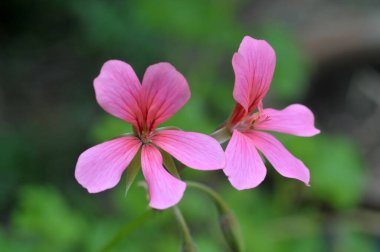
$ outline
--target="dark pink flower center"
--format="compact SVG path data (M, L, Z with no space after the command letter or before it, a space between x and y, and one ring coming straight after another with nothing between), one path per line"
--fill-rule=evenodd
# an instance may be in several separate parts
M154 130L148 130L145 126L143 129L139 130L134 129L134 132L135 134L140 140L143 144L147 144L151 143L151 139L153 136L155 132Z
M242 120L232 128L232 132L235 129L239 130L240 132L244 132L255 129L255 124L260 123L271 119L270 118L268 115L258 112L255 113L247 117Z

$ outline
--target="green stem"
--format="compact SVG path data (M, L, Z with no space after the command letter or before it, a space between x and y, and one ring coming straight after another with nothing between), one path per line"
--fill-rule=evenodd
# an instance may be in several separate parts
M228 206L220 195L215 191L211 188L203 184L196 182L190 181L186 181L186 184L190 187L197 189L205 193L212 199L214 203L217 208L219 216L218 218L220 227L222 231L226 241L231 251L236 252L240 252L244 251L241 233L239 225L232 211Z
M189 242L192 242L192 238L190 234L190 231L184 218L181 212L177 206L173 207L173 211L176 218L178 222L182 232L185 240Z
M222 198L216 191L209 187L203 184L197 182L191 181L185 181L188 186L204 192L213 200L218 209L218 211L222 213L231 212L230 208L228 206Z
M118 231L114 237L99 251L105 252L109 251L123 239L138 228L139 227L153 214L153 210L151 209L147 209L144 213L130 222L128 223Z
M197 250L194 242L190 233L190 230L180 210L177 206L174 206L173 209L174 214L182 232L184 241L183 251L190 252L196 252Z
M220 144L222 144L227 141L231 138L231 132L225 127L223 127L210 134L210 136L217 140Z

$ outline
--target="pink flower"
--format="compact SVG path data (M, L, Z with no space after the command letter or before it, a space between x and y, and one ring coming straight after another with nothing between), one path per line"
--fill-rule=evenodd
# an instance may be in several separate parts
M224 168L225 162L224 153L218 142L209 136L198 133L188 132L177 130L156 130L157 126L175 114L190 98L190 91L186 80L173 66L167 63L161 63L150 66L146 71L141 85L131 66L121 61L111 60L104 64L99 75L94 81L97 102L104 110L112 115L132 124L135 135L123 136L97 145L87 150L81 154L76 165L75 176L78 182L91 193L96 193L114 187L120 181L121 175L141 148L141 161L142 171L148 186L150 198L150 207L158 209L164 209L172 206L179 202L185 190L186 184L167 172L163 165L163 160L159 148L163 149L185 165L200 170L212 170Z
M232 61L235 77L235 83L233 94L236 104L235 108L226 126L232 133L232 137L226 149L226 164L224 171L232 185L239 190L248 189L258 186L264 179L266 175L266 169L257 149L262 153L279 173L283 176L300 180L308 186L310 177L309 171L302 161L293 156L275 137L262 131L272 131L307 137L317 135L320 131L314 127L314 115L307 107L297 104L291 105L282 110L268 109L262 109L262 102L270 86L274 72L276 59L274 50L266 41L254 39L246 36L241 43L238 52L234 54ZM253 113L257 107L259 112Z

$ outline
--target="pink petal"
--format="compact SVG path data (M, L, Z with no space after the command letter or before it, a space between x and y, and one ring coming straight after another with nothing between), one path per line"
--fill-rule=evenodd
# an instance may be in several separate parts
M232 128L239 123L248 115L248 111L239 104L241 103L237 103L236 102L235 107L227 123L227 127L230 128Z
M232 61L233 67L235 74L235 84L233 92L234 99L244 107L247 112L251 113L256 108L258 104L265 96L270 86L275 68L276 55L273 49L265 40L257 40L247 36L245 36L240 45L238 52L234 54Z
M232 137L227 147L226 152L226 166L224 169L224 173L228 176L229 180L234 187L239 190L253 188L259 185L264 179L266 175L266 169L263 162L254 145L253 141L242 133L236 130L234 130Z
M298 136L302 136L306 137L313 136L320 133L320 131L314 127L314 115L306 106L298 104L294 104L289 106L282 110L277 110L268 108L263 110L259 118L254 125L255 129L262 130L266 130L280 132Z
M255 131L252 131L246 134L254 141L256 146L264 155L278 172L285 177L297 179L304 182L307 185L309 185L310 175L308 168L298 159L291 154L275 137L267 133Z
M135 156L141 145L140 141L136 138L131 136L125 136L99 144L83 152L78 159L75 171L75 177L79 183L91 193L95 193L112 188L119 182L122 174L133 158Z
M148 185L149 192L150 198L150 207L157 209L165 209L175 205L179 202L183 195L186 187L185 183L174 177L167 172L162 165L163 161L161 154L156 148L150 145L144 145L142 149L142 154L141 158L142 164L142 171Z
M135 73L129 64L123 62L118 60L109 60L104 64L98 77L94 81L94 86L96 94L96 98L100 106L109 113L134 125L137 125L138 118L141 114L139 106L139 100L141 85Z
M143 99L142 102L143 111L147 114L147 125L148 129L152 130L159 124L163 122L172 116L187 102L190 97L190 91L186 80L170 63L159 63L149 67L146 71L143 79L142 94Z
M219 143L213 138L203 134L191 132L186 132L178 130L163 130L156 133L152 138L152 142L173 156L185 165L195 169L204 170L214 170L223 168L225 164L225 159L224 152Z

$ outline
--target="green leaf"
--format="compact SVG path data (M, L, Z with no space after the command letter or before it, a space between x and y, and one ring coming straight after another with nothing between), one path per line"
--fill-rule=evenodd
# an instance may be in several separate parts
M135 157L133 159L128 167L127 166L126 173L127 180L126 185L125 196L126 196L128 192L138 173L141 167L141 150L139 150Z
M105 252L110 251L119 243L124 239L131 233L140 227L141 227L144 222L155 213L155 211L151 209L147 209L143 214L129 222L124 226L120 228L120 230L116 233L112 239L108 241L108 243L99 251Z
M33 249L21 250L22 251L71 251L75 250L75 244L81 243L81 238L89 231L87 223L79 213L72 209L62 194L55 188L48 186L37 186L28 185L21 188L19 192L19 198L15 210L12 214L12 229L22 236L27 241L32 241L35 243L24 243L29 245L33 244ZM15 239L13 243L22 243L17 236L11 237L15 233L11 233L10 239ZM4 249L0 241L1 251L17 251L12 249L8 250Z
M161 149L161 153L162 155L165 168L173 175L178 178L180 178L180 176L177 169L173 159L169 154L162 150Z

